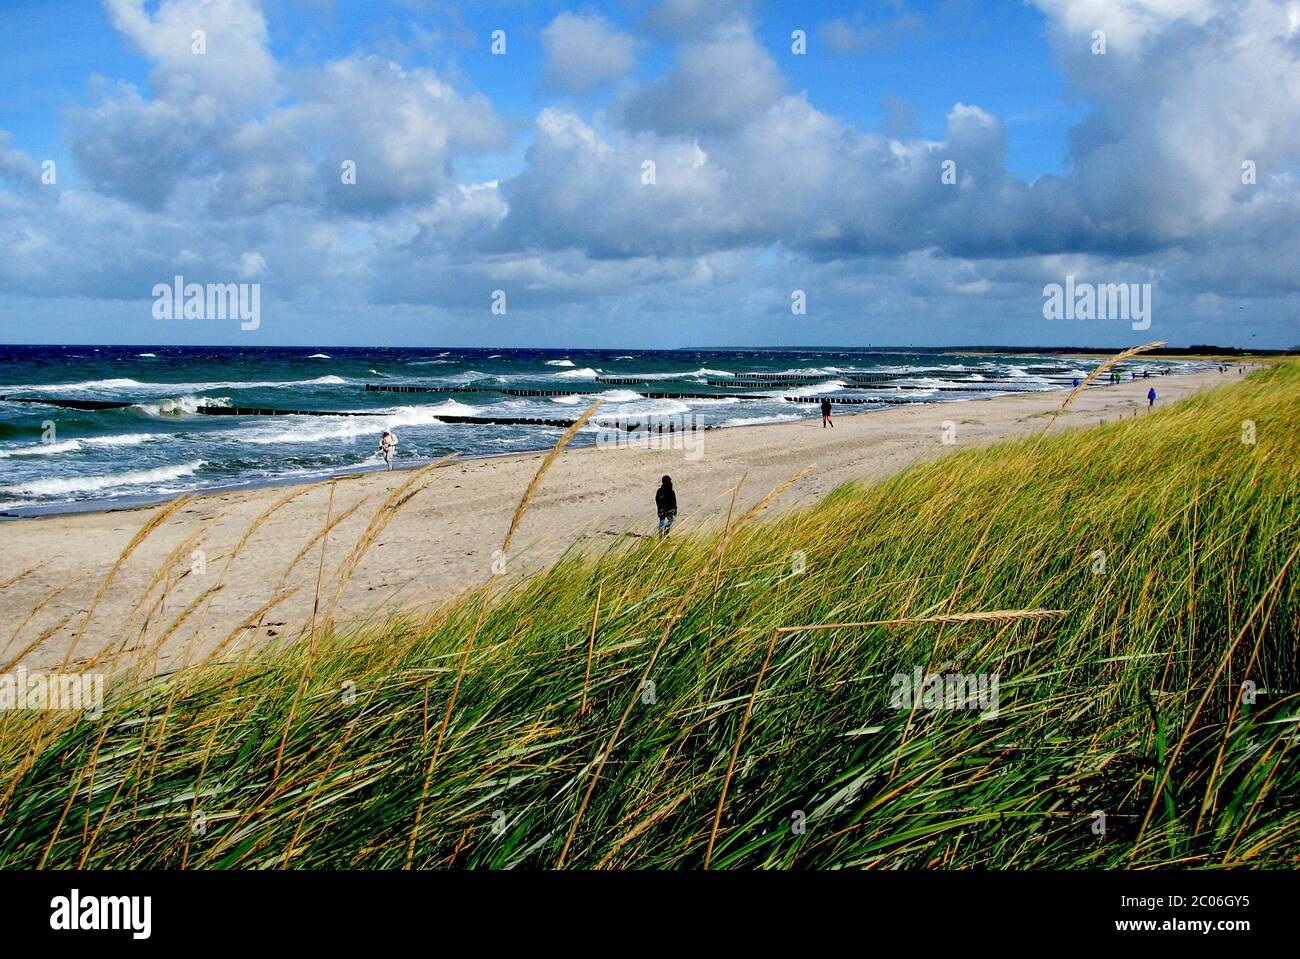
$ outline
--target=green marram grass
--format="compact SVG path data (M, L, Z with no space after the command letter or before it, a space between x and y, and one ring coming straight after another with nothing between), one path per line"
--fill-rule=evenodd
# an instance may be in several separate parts
M845 485L808 509L664 540L628 538L599 556L575 556L507 590L481 589L435 611L331 630L287 648L115 687L98 723L54 713L10 713L1 718L0 867L421 868L716 868L1152 868L1293 867L1300 858L1300 771L1297 767L1297 585L1300 365L1287 361L1154 413L1100 427L958 452L873 486ZM893 708L893 676L912 673L998 676L998 710ZM790 627L996 611L1065 610L1064 616L799 630ZM445 731L442 722L471 635L474 641Z

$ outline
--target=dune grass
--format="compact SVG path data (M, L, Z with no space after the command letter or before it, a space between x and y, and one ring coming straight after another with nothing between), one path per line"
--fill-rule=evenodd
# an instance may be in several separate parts
M99 722L52 714L9 713L0 718L0 867L377 868L637 867L642 868L1023 868L1292 867L1300 857L1297 622L1300 365L1287 362L1134 420L955 453L870 488L850 485L776 520L733 516L726 529L623 543L596 557L575 556L501 593L487 586L431 613L324 631L311 642L117 685ZM996 709L894 708L898 674L996 676ZM1257 442L1242 443L1243 421L1253 421Z

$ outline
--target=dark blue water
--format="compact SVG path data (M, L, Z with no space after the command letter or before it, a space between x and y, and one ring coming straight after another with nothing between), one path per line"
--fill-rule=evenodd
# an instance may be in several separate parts
M398 434L397 465L426 461L457 449L464 455L492 455L549 447L562 426L447 424L438 415L573 419L597 396L605 401L598 418L680 417L695 426L728 427L816 416L817 408L787 398L826 395L921 402L986 396L989 392L1063 389L1094 361L1049 356L861 351L638 351L439 349L111 347L0 347L0 407L0 510L15 513L73 508L80 504L114 505L200 489L313 479L339 471L381 468L376 442L383 427ZM380 416L209 416L196 412L204 405L384 413ZM812 381L773 388L731 389L706 382L756 372L812 375ZM124 409L83 411L14 401L34 397L127 402ZM483 390L445 394L365 392L365 385L475 385ZM877 390L856 386L844 379L853 371L886 371L904 375ZM494 387L562 390L556 397L513 397L490 391ZM599 383L597 376L654 377L651 383L622 386ZM1127 367L1192 370L1201 364L1161 360ZM709 393L706 399L659 399L646 395L657 392ZM593 443L597 427L589 426L573 443ZM874 405L837 409L845 413L885 407ZM761 400L737 399L737 392L762 394Z

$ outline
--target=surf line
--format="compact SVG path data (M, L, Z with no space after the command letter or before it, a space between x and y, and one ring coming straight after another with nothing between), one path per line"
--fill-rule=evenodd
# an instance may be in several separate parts
M196 410L197 414L217 416L328 416L344 417L357 416L384 417L394 414L380 411L344 411L290 410L270 408L199 406ZM469 416L446 414L434 414L435 420L445 423L489 425L528 425L567 428L573 425L574 420L544 418Z
M489 392L518 397L543 397L598 396L603 391L560 389L494 387L487 386L477 387L446 387L407 385L383 385L365 384L366 392L422 393L451 393ZM716 399L771 400L772 396L723 394L692 392L642 392L641 397L648 399Z
M250 407L198 406L195 410L196 414L214 416L291 416L346 417L358 416L381 417L394 415L388 412L376 411L336 411ZM527 425L566 428L572 426L574 420L545 418L473 416L436 414L435 419L444 423L491 425ZM118 409L138 405L138 401L91 401L60 399L0 396L0 400L40 404L82 410L97 410Z
M80 410L93 411L125 408L135 405L135 402L109 401L75 400L21 397L0 395L0 401L48 405Z

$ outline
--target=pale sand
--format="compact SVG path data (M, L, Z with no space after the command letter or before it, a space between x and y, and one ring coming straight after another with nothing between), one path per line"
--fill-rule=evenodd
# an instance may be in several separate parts
M816 470L772 507L781 510L822 495L846 480L882 478L912 463L975 445L1040 431L1067 394L1055 392L906 407L835 417L835 429L823 429L819 419L704 432L699 458L681 449L591 448L567 450L547 473L512 543L505 574L511 577L551 564L570 544L603 549L629 532L654 533L654 493L662 474L672 474L681 512L674 536L723 513L743 476L736 508L743 509L809 464ZM491 578L494 557L522 495L545 453L457 462L438 470L431 485L408 502L374 543L346 588L335 618L340 621L382 609L434 606ZM0 592L0 670L46 631L54 631L21 657L28 669L49 669L62 663L92 598L130 539L165 506L49 517L0 524L1 584L35 566ZM175 618L221 578L226 556L256 516L293 489L281 487L195 496L151 533L118 571L75 651L71 664L82 667L97 650L125 645L129 655L152 646ZM205 611L201 603L161 647L158 663L176 666L220 642L271 599L288 563L325 525L329 483L304 489L254 533ZM412 475L400 470L339 478L335 488L333 516L360 505L329 535L322 572L320 543L313 546L286 582L301 588L240 635L243 643L297 635L310 620L319 575L323 606L333 594L337 568L390 492ZM1053 430L1092 426L1124 416L1145 415L1147 388L1157 387L1157 409L1197 390L1240 379L1234 367L1227 373L1172 375L1091 389L1079 397ZM157 570L179 545L164 606L153 612L146 639L140 640L141 616L132 613ZM34 607L69 580L74 584L47 604L13 636ZM941 443L945 420L956 423L955 445ZM206 554L206 572L192 572L196 549ZM156 586L145 610L162 594Z

